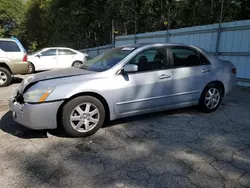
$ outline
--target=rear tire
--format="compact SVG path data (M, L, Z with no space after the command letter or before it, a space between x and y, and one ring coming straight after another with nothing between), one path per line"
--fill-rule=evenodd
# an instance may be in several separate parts
M73 61L72 67L74 67L78 68L82 65L84 64L80 61L75 61L74 63Z
M5 69L7 68L0 67L0 87L4 87L10 85L13 79L12 75L9 70Z
M75 137L85 137L93 134L98 131L100 127L104 124L105 116L105 109L103 105L99 100L94 97L90 96L81 96L71 100L63 106L62 113L62 124L64 128L64 129L70 136Z
M30 74L35 72L35 68L33 64L30 62L28 64L28 73Z
M208 84L202 93L202 94L199 101L199 109L203 112L207 113L214 112L220 106L222 99L222 89L219 85L212 83L210 84Z

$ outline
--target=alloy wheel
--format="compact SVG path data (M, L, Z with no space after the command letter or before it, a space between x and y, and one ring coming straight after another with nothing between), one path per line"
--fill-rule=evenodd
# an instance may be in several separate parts
M0 85L4 85L2 84L6 83L7 79L8 79L6 74L2 71L0 71Z
M30 64L29 63L28 68L29 73L32 73L33 71L32 65Z
M70 123L73 128L79 132L87 132L91 130L98 124L100 117L100 113L98 109L94 104L86 102L75 107L71 113L70 118Z
M76 64L75 62L73 66L77 68L79 68L81 65L81 63L76 62Z
M216 88L212 88L210 89L209 89L205 96L205 104L207 108L212 109L216 108L218 105L220 101L220 96L221 98L219 90Z

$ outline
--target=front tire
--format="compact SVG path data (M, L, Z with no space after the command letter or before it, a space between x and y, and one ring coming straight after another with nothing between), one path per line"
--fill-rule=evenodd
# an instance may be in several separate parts
M220 106L222 99L222 89L216 84L212 83L208 85L207 86L204 90L200 98L199 103L199 108L202 112L211 113L209 112L214 112Z
M9 70L5 69L7 68L0 67L0 87L4 87L10 85L12 81L13 78L12 75Z
M105 116L105 109L103 105L99 100L94 97L90 96L81 96L71 100L63 106L62 113L62 123L65 130L70 136L75 137L85 137L93 134L98 131L100 127L104 124Z

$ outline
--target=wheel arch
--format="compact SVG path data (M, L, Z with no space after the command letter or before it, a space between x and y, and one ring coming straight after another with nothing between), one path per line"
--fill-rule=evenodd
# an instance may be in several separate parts
M0 62L0 67L2 67L6 69L12 74L13 74L10 68L6 63L2 62Z
M93 92L83 92L76 94L65 100L60 106L57 113L57 124L59 128L61 126L61 122L62 110L65 104L69 102L71 100L77 97L82 96L91 96L96 98L103 104L105 111L105 121L109 121L110 119L110 111L109 106L105 98L101 95L97 93Z
M210 84L215 84L219 86L222 90L222 96L226 95L225 94L225 88L224 84L220 81L218 80L214 80L216 81L212 81L210 82L204 87L202 93L206 87Z

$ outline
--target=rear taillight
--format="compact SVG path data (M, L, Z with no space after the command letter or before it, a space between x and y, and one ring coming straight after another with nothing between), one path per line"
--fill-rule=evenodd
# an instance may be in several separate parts
M27 55L24 55L23 60L23 62L27 62Z
M233 68L232 71L233 74L236 74L236 68Z

